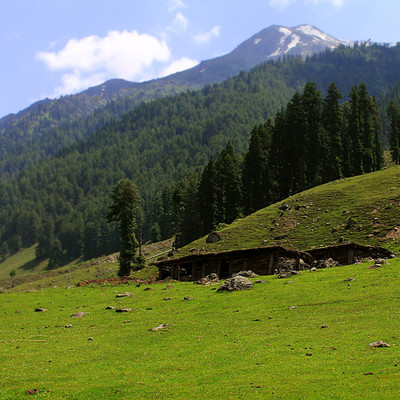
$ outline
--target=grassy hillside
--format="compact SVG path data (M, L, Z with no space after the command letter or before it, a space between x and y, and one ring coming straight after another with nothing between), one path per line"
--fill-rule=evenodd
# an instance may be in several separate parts
M245 218L238 220L220 231L222 240L214 244L207 244L204 237L181 249L177 256L185 255L194 249L201 252L238 249L279 244L289 247L305 250L320 246L327 246L336 244L341 241L346 242L352 241L361 244L383 246L395 251L399 249L400 231L400 167L392 167L381 171L336 181L328 183L294 195L283 201L261 210ZM285 211L280 210L281 205L288 205L289 209Z
M0 373L0 399L12 400L32 397L25 393L40 391L36 397L48 399L237 399L241 398L262 399L350 399L366 398L397 399L400 393L399 319L398 315L399 260L395 259L380 269L369 269L363 264L302 273L289 281L270 276L261 278L267 282L256 284L249 292L219 293L211 288L187 283L176 283L165 291L166 284L153 284L150 290L135 286L119 287L109 286L47 289L28 293L8 293L0 295L0 310L2 317L0 328L0 351L2 358ZM371 348L368 343L382 340L390 344L390 348ZM105 310L108 306L133 308L130 313L117 313L113 310ZM116 292L132 292L130 297L116 298ZM167 324L167 328L154 332L148 330L161 324ZM71 318L72 314L80 311L88 313L81 318ZM48 312L33 312L38 307L47 308ZM190 296L194 300L184 301L184 296Z
M30 248L22 250L10 257L0 264L0 287L13 291L20 291L45 288L59 286L73 286L80 282L90 280L111 279L117 277L118 265L117 253L107 256L97 258L87 261L83 261L78 259L60 268L53 270L47 270L48 260L37 263L35 259L35 245ZM143 246L143 254L147 259L149 264L158 255L171 249L172 245L172 239L161 242ZM134 276L141 279L152 279L158 277L158 270L153 266L149 266L140 271L136 272ZM15 271L15 276L10 278L9 274L11 271Z

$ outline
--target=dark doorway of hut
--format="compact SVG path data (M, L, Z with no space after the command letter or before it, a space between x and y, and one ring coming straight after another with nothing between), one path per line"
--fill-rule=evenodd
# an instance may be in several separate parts
M220 269L219 278L224 279L229 278L230 274L230 269L229 260L222 260L221 262Z

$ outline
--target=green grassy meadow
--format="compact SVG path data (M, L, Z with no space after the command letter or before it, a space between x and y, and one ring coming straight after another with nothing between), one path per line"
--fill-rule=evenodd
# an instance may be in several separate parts
M271 205L235 222L219 231L223 239L216 243L206 243L204 237L193 242L181 249L177 256L187 255L195 250L200 252L221 251L266 246L280 245L302 250L308 250L314 247L337 245L343 237L343 242L353 242L360 244L382 246L398 252L400 245L400 228L396 233L393 229L400 226L400 168L397 166L376 172L335 181L322 185L294 195L278 203ZM289 205L290 209L282 212L279 207L284 204Z
M0 399L209 399L347 399L368 398L391 399L400 398L400 320L399 316L400 259L394 259L380 269L368 269L369 263L303 273L286 280L273 276L261 277L267 283L256 283L250 291L223 293L189 282L173 282L174 287L164 290L166 283L154 283L149 291L135 285L117 286L112 285L46 289L36 291L0 294ZM380 340L392 345L388 348L370 348L369 343ZM130 313L117 313L113 310L106 310L107 306L133 308ZM148 330L161 324L168 324L167 328L154 332ZM70 318L77 311L88 312L81 318ZM130 297L116 298L116 293L132 292ZM37 395L25 394L26 390L39 390ZM48 312L33 312L38 307L47 308ZM194 300L182 300L188 295Z

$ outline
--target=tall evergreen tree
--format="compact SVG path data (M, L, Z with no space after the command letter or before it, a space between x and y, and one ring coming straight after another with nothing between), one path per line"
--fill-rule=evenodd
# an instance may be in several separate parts
M138 262L136 252L138 247L138 243L135 236L136 221L135 220L140 200L138 190L132 181L128 179L122 179L113 187L110 196L112 201L107 218L109 222L116 221L120 222L120 232L121 242L120 246L119 267L118 276L125 276L129 275L132 269L137 269Z
M325 143L326 149L326 155L322 163L323 173L322 172L324 182L340 178L343 176L343 161L342 157L343 151L342 143L343 127L343 111L340 102L342 95L335 83L332 83L327 90L327 95L323 102L321 114L322 124L326 139Z
M347 130L348 128L347 134L350 140L350 147L343 150L345 151L349 151L351 156L352 163L348 172L348 176L364 174L364 167L363 163L364 155L362 140L362 133L360 110L360 101L359 90L357 86L354 86L351 90L349 95L350 99L350 111L348 117Z
M302 139L304 140L304 148L307 179L305 186L299 190L302 190L307 187L311 187L320 184L322 180L321 163L323 152L323 142L321 122L321 114L322 98L321 93L318 89L316 83L312 82L308 82L305 86L302 96L302 106L305 132Z
M218 222L232 223L241 214L242 210L242 192L241 169L238 157L230 140L217 159L215 164L217 173L218 191L218 207L219 215Z
M204 234L208 233L214 230L218 223L218 190L217 175L213 158L211 158L207 165L204 168L201 177L197 193L197 203L199 215L199 221L201 228L201 233Z
M269 167L269 160L272 130L273 128L272 121L269 119L265 124L261 124L254 127L251 133L249 148L244 157L242 177L243 183L243 199L244 211L246 215L264 207L271 201L272 193L272 185Z
M400 106L398 102L392 101L388 104L387 112L387 116L389 120L390 126L390 134L389 141L391 153L392 161L396 163L396 164L400 164Z

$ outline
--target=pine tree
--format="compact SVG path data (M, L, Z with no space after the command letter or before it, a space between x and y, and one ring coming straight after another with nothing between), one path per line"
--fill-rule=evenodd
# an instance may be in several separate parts
M231 223L242 213L242 192L241 169L238 158L231 142L229 141L217 159L215 165L217 173L218 191L218 207L219 215L218 222Z
M120 222L120 232L121 242L120 246L119 267L118 276L126 276L130 274L131 270L137 268L137 259L136 252L138 247L138 243L135 237L136 220L135 220L140 200L139 194L136 187L132 181L128 179L122 179L113 187L110 196L112 201L107 218L109 222L116 221Z
M207 165L204 168L201 177L197 193L197 204L199 215L199 220L201 228L201 234L206 234L214 230L218 223L218 197L217 174L213 158L211 158Z
M361 127L360 104L359 91L357 85L351 89L350 96L350 112L348 116L348 121L347 126L348 130L347 134L350 140L350 148L344 149L345 152L349 150L351 157L351 163L350 170L347 176L359 175L364 173L363 157L364 155L361 132L362 127Z
M374 150L375 140L375 136L379 133L375 131L375 124L374 117L375 119L374 101L367 91L366 85L363 82L359 87L359 105L360 127L360 135L362 146L362 163L364 172L372 172L375 168L376 163Z
M305 86L302 96L302 113L304 120L304 132L300 140L304 140L304 148L305 160L300 162L304 162L306 166L305 169L307 177L304 187L299 188L296 191L302 190L308 187L319 185L322 181L321 166L323 151L322 139L321 112L322 99L321 94L314 82L308 82Z
M343 127L343 112L340 103L342 96L335 83L332 83L327 90L327 95L323 102L321 114L322 126L325 133L326 140L324 144L326 148L325 156L322 164L323 172L323 181L325 182L334 180L343 177L343 161L342 157L343 151L342 143Z
M389 141L391 153L392 161L396 163L396 164L400 164L400 107L398 102L392 101L388 104L387 112L387 116L389 120L390 126L390 134Z
M243 199L244 211L246 215L264 207L271 201L272 193L272 186L269 168L269 162L271 138L273 126L270 119L266 123L254 127L251 133L251 137L248 151L244 157L242 177L243 183Z

